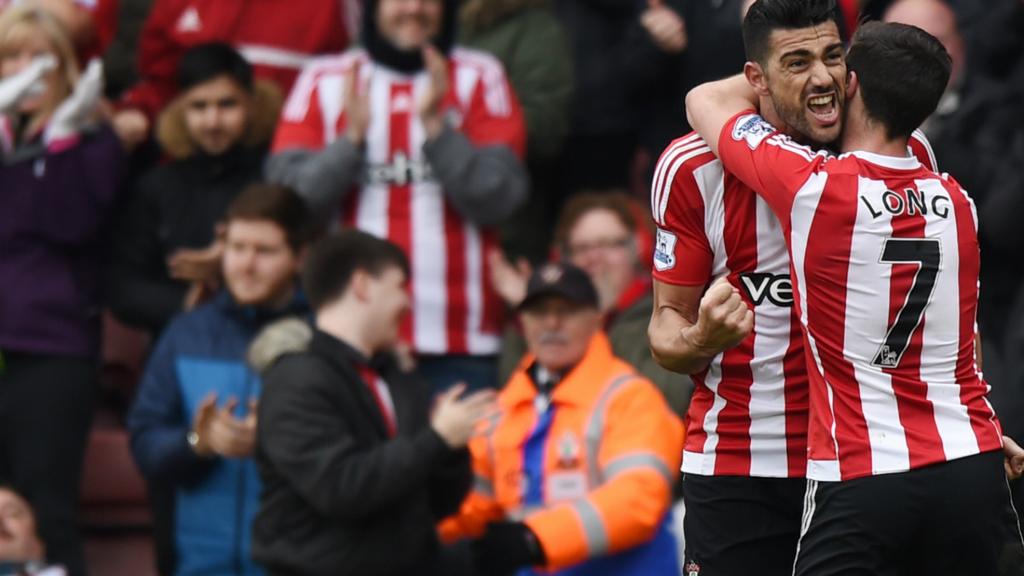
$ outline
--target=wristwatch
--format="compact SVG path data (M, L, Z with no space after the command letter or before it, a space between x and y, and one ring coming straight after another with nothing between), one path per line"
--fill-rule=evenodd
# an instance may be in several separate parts
M199 441L199 436L197 432L193 430L191 430L187 433L186 438L187 442L191 449L195 452L197 448Z

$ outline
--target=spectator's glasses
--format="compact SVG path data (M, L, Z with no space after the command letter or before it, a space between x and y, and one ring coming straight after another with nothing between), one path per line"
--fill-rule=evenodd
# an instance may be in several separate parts
M595 252L606 252L631 248L634 244L632 237L627 237L616 239L611 238L599 240L591 242L566 244L566 255L570 258L589 254Z

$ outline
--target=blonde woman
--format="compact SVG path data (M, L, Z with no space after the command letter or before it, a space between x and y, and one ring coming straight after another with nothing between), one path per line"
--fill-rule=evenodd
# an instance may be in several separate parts
M101 69L92 63L80 78L71 45L62 27L47 12L15 6L0 13L0 287L0 479L25 495L35 511L49 560L66 566L72 576L85 573L76 526L76 501L85 442L92 415L99 337L98 298L103 231L118 187L122 154L120 142L109 128L92 122L100 95Z

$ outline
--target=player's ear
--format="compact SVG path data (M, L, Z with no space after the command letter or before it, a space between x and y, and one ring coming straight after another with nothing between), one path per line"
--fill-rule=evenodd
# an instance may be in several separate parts
M859 81L856 72L852 71L848 71L848 76L846 86L846 100L849 101L853 99L857 92L859 88Z
M744 64L744 74L748 82L753 88L756 94L761 97L769 96L768 82L763 69L760 64L756 62L749 61Z
M356 298L360 301L365 302L369 300L371 292L373 288L371 275L366 271L362 269L356 269L353 273L349 289Z

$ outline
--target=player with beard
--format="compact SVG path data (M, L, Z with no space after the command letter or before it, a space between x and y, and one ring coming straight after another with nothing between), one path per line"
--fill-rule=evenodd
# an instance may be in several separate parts
M794 311L789 259L779 223L766 203L722 165L698 134L692 133L671 143L659 161L652 186L651 208L658 228L653 272L655 304L649 330L652 354L667 369L693 376L696 388L689 406L687 440L682 462L687 575L790 575L799 534L805 482L808 416L808 379L798 321ZM752 5L744 22L744 41L763 116L799 141L822 148L839 139L844 104L846 67L834 0L762 0ZM935 166L924 138L916 133L909 146L927 167Z
M808 576L863 574L1020 574L1024 567L1024 544L1006 484L1001 429L976 360L976 318L980 259L973 201L951 176L935 174L906 152L912 130L933 113L950 77L951 58L938 40L912 25L867 23L858 30L848 54L846 119L839 158L796 144L754 112L763 83L749 63L745 75L700 86L687 96L689 119L727 169L755 190L778 218L791 255L796 310L804 336L810 388L806 500L794 574ZM828 32L817 25L793 35L792 44L813 46Z

